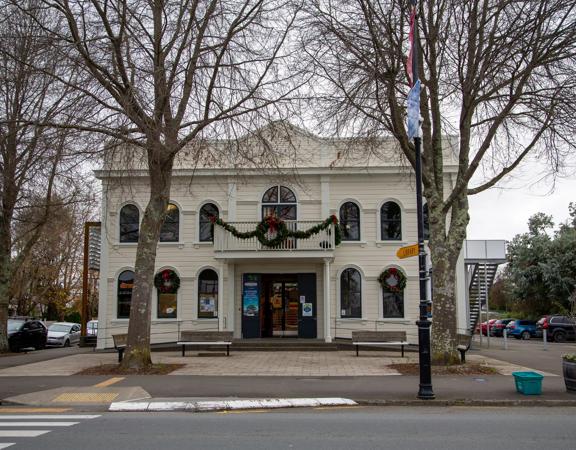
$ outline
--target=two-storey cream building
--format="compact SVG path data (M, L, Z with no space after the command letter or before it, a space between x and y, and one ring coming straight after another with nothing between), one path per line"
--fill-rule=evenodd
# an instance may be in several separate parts
M168 215L158 244L156 286L152 299L152 342L176 342L180 330L231 330L238 339L288 337L318 339L329 342L336 338L349 338L352 330L405 330L411 342L416 343L419 294L417 258L397 259L398 248L417 242L414 175L397 151L393 140L382 141L378 148L364 148L357 142L320 138L294 126L282 125L259 130L268 137L267 144L248 135L242 164L227 155L236 155L231 142L219 141L209 143L198 161L192 161L184 151L175 165ZM112 347L111 335L126 330L129 316L135 255L139 226L149 193L146 169L134 166L129 172L110 155L97 175L102 181L102 237L98 348ZM266 246L258 237L244 238L212 223L215 216L241 232L254 231L261 220L271 215L277 217L290 230L306 231L334 215L340 221L304 238L291 237L272 247ZM451 183L450 174L457 170L453 155L446 155L446 183ZM391 292L381 285L382 273L397 275L386 282L392 287L401 280L400 287ZM465 328L466 310L463 294L459 306L459 319ZM340 227L341 243L336 247L336 226ZM271 239L275 232L273 226L265 235ZM464 274L462 264L461 282L462 290Z

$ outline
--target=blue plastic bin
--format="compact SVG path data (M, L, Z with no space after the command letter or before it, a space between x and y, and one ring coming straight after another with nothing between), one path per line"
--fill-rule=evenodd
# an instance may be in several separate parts
M517 393L518 392L525 395L540 395L542 392L542 383L543 375L533 372L513 372L512 375L514 376Z

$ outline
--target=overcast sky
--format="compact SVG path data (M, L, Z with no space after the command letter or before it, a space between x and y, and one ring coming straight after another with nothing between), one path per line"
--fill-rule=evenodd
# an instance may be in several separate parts
M555 224L565 221L568 217L568 204L576 201L576 177L572 176L557 179L554 190L550 192L552 185L551 180L544 180L537 183L539 170L535 167L531 167L521 173L517 173L515 178L509 181L501 188L492 189L470 197L470 223L468 227L468 239L503 239L510 240L517 234L527 232L527 221L530 216L538 212L542 212L552 216Z

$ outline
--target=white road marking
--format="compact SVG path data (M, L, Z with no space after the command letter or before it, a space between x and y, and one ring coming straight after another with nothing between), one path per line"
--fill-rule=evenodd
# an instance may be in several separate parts
M4 449L13 445L15 445L15 443L0 443L0 450L3 449Z
M0 437L36 437L50 432L50 430L0 430Z
M31 426L36 427L66 427L78 424L80 422L41 422L35 421L37 422L0 422L0 427L27 427Z
M39 419L72 419L76 420L85 419L91 419L101 417L101 415L55 415L37 414L15 415L6 415L0 414L0 420L8 419L12 420L17 419L24 419L28 420Z

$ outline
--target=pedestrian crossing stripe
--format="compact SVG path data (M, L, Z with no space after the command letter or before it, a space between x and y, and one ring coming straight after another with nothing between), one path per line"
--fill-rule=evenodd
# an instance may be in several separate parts
M46 428L59 428L73 426L79 424L81 420L87 420L100 417L100 415L62 414L0 414L0 438L16 438L37 437L54 431ZM0 442L0 450L8 448L16 444L16 442ZM29 427L41 428L43 429L29 429ZM67 421L72 419L76 421Z

